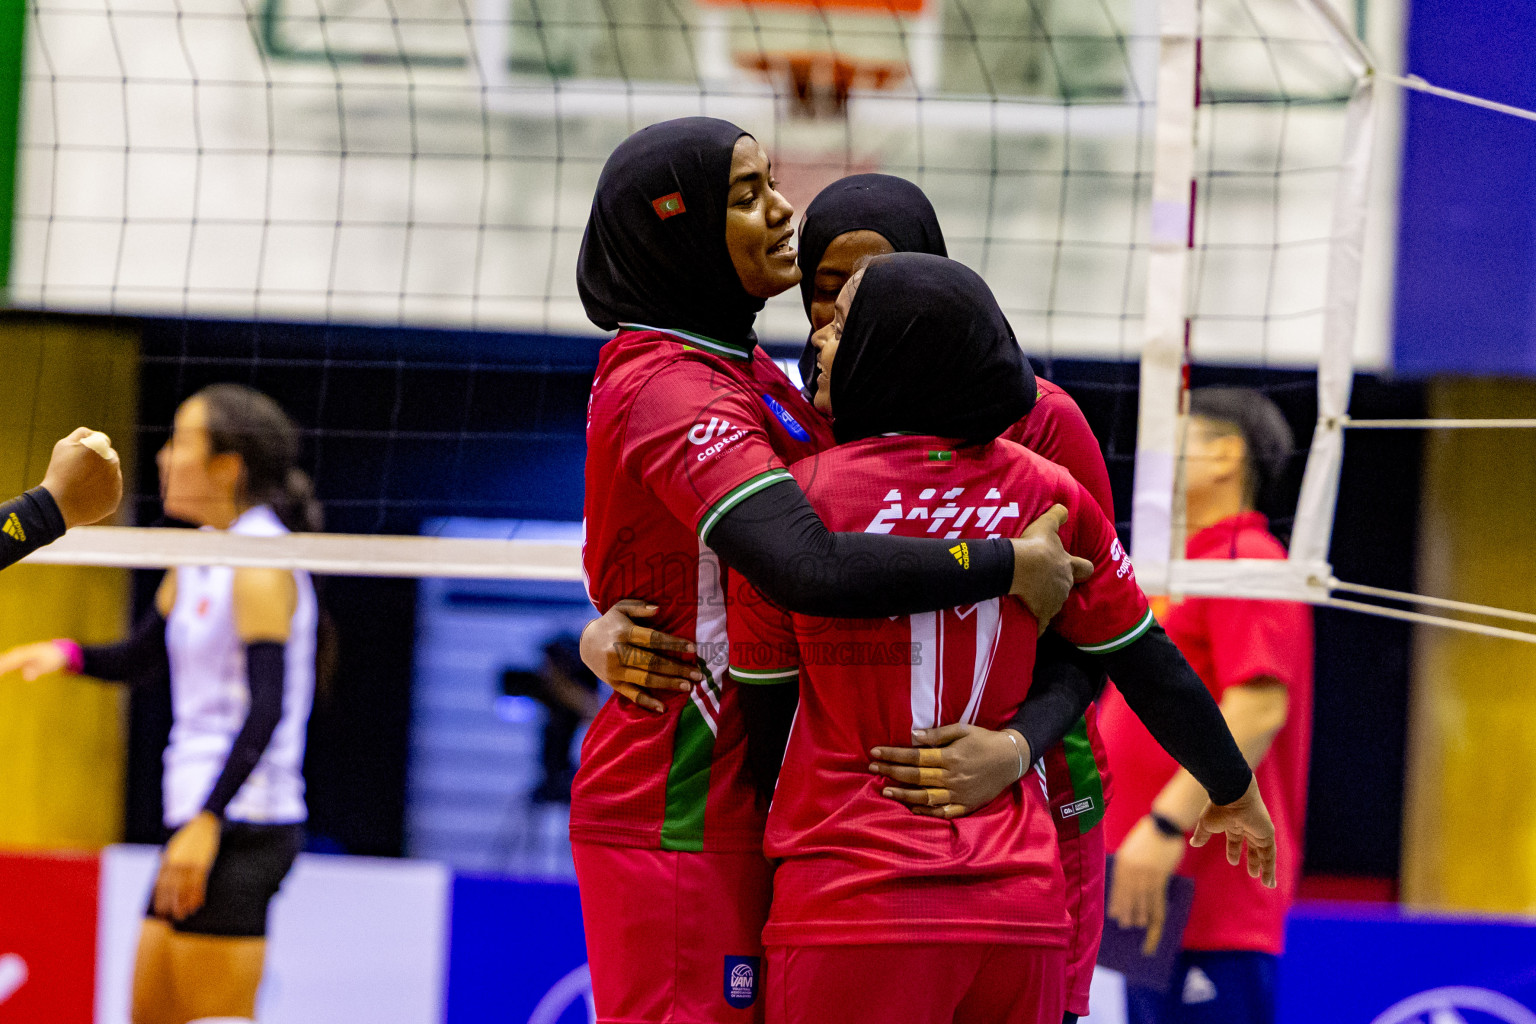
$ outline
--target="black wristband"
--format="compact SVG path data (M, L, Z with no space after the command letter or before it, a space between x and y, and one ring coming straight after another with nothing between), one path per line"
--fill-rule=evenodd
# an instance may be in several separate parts
M1186 833L1179 825L1157 811L1153 810L1148 812L1147 816L1159 833L1169 838L1184 838Z

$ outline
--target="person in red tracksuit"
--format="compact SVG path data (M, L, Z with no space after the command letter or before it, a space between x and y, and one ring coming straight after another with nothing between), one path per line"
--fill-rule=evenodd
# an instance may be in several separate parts
M1282 864L1276 889L1258 889L1232 876L1214 850L1188 850L1183 841L1198 799L1198 787L1159 749L1113 688L1104 696L1103 731L1124 781L1106 822L1107 836L1117 855L1110 911L1131 926L1158 925L1168 878L1174 871L1195 878L1194 896L1174 983L1167 993L1131 986L1126 995L1131 1024L1268 1024L1274 1020L1278 955L1282 952L1286 917L1300 879L1310 751L1313 668L1313 627L1310 607L1298 602L1190 597L1159 608L1159 620L1218 701L1235 737L1255 771L1272 812ZM1252 389L1214 387L1192 390L1185 473L1189 559L1284 559L1287 553L1257 508L1286 465L1294 444L1290 427L1274 403Z

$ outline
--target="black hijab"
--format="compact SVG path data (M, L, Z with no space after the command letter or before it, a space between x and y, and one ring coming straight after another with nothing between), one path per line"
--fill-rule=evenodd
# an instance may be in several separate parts
M828 246L841 234L859 230L872 230L885 238L896 252L916 252L947 256L943 234L931 203L918 185L894 175L867 173L844 177L823 189L807 208L799 228L799 265L802 271L800 287L805 314L810 317L816 273ZM801 377L809 389L815 378L815 349L808 342L800 358Z
M845 321L831 371L835 435L839 444L894 431L940 436L972 444L990 442L1031 411L1037 398L1034 374L992 292L978 274L958 262L929 254L902 253L874 258L865 271Z
M684 330L735 345L754 342L751 325L764 303L743 288L726 246L725 221L733 147L745 131L725 120L689 116L655 124L633 133L611 153L600 176L578 258L577 288L589 319L601 329L616 330L621 323Z

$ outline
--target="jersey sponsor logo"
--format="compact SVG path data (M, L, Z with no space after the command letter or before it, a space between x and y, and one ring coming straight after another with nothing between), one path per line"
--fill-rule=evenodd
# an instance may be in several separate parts
M1116 578L1124 579L1128 577L1134 579L1134 568L1127 554L1120 541L1116 538L1112 542L1110 549L1111 562L1117 563Z
M1093 797L1086 797L1070 804L1064 805L1060 808L1060 814L1063 819L1072 818L1091 811L1095 805Z
M724 999L732 1008L743 1009L752 1005L756 1000L760 960L754 956L725 956L724 961Z
M718 417L711 416L708 424L697 423L688 431L687 438L691 444L708 446L696 456L696 460L702 462L716 455L732 443L744 436L746 432L745 428L737 427Z
M26 542L26 535L16 514L13 512L7 518L2 529L4 533L19 542Z
M792 437L803 442L810 440L810 435L789 412L784 406L772 397L766 393L761 396L765 404Z
M680 192L675 192L652 201L653 208L661 220L665 220L669 218L687 212Z
M985 497L976 499L973 504L961 505L967 488L955 487L942 490L930 487L921 490L916 503L907 502L899 489L891 489L884 498L888 504L878 512L863 531L869 533L890 533L897 522L919 520L928 523L927 533L941 536L946 539L957 539L963 526L984 530L988 538L1001 536L1000 525L1005 519L1019 519L1020 511L1017 502L1003 502L1001 493L995 488L988 488Z
M957 562L964 569L970 569L970 561L968 547L966 543L963 542L950 548L949 551L955 558Z

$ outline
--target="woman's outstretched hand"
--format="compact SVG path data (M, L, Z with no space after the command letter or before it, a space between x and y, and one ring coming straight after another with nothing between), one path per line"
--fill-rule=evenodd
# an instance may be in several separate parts
M32 682L44 675L64 670L68 663L67 655L61 646L50 640L17 646L0 654L0 676L19 671L25 681Z
M1236 867L1242 861L1246 843L1246 869L1249 875L1269 888L1276 888L1277 851L1275 827L1264 803L1255 777L1242 797L1230 804L1218 805L1208 802L1194 828L1190 841L1191 846L1202 847L1216 834L1224 834L1226 838L1226 853L1229 864Z

